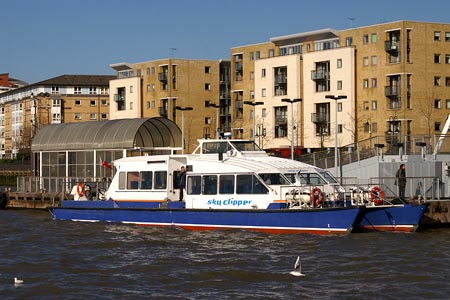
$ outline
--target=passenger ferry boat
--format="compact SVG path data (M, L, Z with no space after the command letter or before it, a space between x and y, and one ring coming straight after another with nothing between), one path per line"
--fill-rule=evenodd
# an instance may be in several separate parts
M245 229L275 233L343 234L351 232L355 224L361 217L363 207L355 206L335 205L339 200L343 201L344 191L329 172L296 161L269 156L251 141L235 140L199 140L200 144L193 154L144 156L123 158L113 162L117 171L106 194L105 200L89 201L75 195L75 200L63 200L61 207L53 208L53 218L57 220L95 221L119 222L153 226L175 226L187 229L199 230L214 229ZM186 185L183 201L179 201L178 174L182 165L186 167Z

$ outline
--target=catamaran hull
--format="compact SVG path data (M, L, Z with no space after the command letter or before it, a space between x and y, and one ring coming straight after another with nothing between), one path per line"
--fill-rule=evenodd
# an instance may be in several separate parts
M362 216L362 218L357 229L365 231L384 231L407 232L414 232L418 229L421 219L427 208L428 204L418 205L404 204L406 205L383 206L366 207Z
M298 233L321 234L347 234L351 231L361 211L360 207L350 208L341 208L297 210L291 209L245 210L223 210L172 208L121 208L99 207L65 206L53 209L53 219L58 220L68 220L94 222L98 221L127 223L148 226L174 226L186 229L195 230L228 229L245 229L273 233Z

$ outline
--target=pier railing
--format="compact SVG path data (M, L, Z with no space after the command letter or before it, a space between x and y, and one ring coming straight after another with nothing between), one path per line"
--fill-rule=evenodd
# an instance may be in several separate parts
M89 189L89 196L92 198L96 198L109 188L110 180L103 177L41 177L30 176L26 177L17 177L17 190L32 193L64 193L65 196L70 198L76 190L76 188L81 182L85 187L85 191Z

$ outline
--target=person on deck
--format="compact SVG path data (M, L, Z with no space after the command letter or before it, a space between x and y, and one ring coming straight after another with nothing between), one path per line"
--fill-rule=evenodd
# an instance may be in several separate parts
M180 172L178 176L179 182L179 201L182 201L183 199L183 192L186 185L186 174L185 167L183 166L181 166Z
M405 202L405 198L406 178L406 168L405 164L401 164L399 168L396 173L396 185L398 185L398 191L399 197L401 200L401 201Z

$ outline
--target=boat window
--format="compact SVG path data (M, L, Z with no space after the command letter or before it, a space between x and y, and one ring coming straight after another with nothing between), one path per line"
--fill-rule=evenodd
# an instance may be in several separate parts
M222 175L220 176L219 187L219 193L222 194L233 194L234 192L234 175Z
M286 173L284 174L290 182L294 184L295 182L296 184L295 174L291 173Z
M155 184L154 188L157 189L166 189L167 185L167 171L155 171L155 179L154 177Z
M187 176L187 194L192 195L200 195L201 191L201 176Z
M260 173L259 176L263 179L266 184L271 185L288 185L289 183L286 178L279 173Z
M255 176L251 174L247 174L249 175L237 175L236 193L239 194L267 194L268 190L266 186Z
M217 175L204 175L202 179L203 179L203 192L202 194L206 195L210 195L217 194Z
M140 188L143 189L152 189L152 182L153 172L151 171L145 171L140 173L141 175L141 184Z
M320 172L320 173L325 179L326 180L330 183L338 183L338 182L334 176L329 172Z
M326 184L322 177L318 176L320 175L316 173L299 173L300 181L301 184L310 185L321 185Z
M127 189L138 189L139 179L139 172L128 172L127 175Z
M119 175L119 186L118 184L119 190L124 190L126 185L126 172L120 172Z

